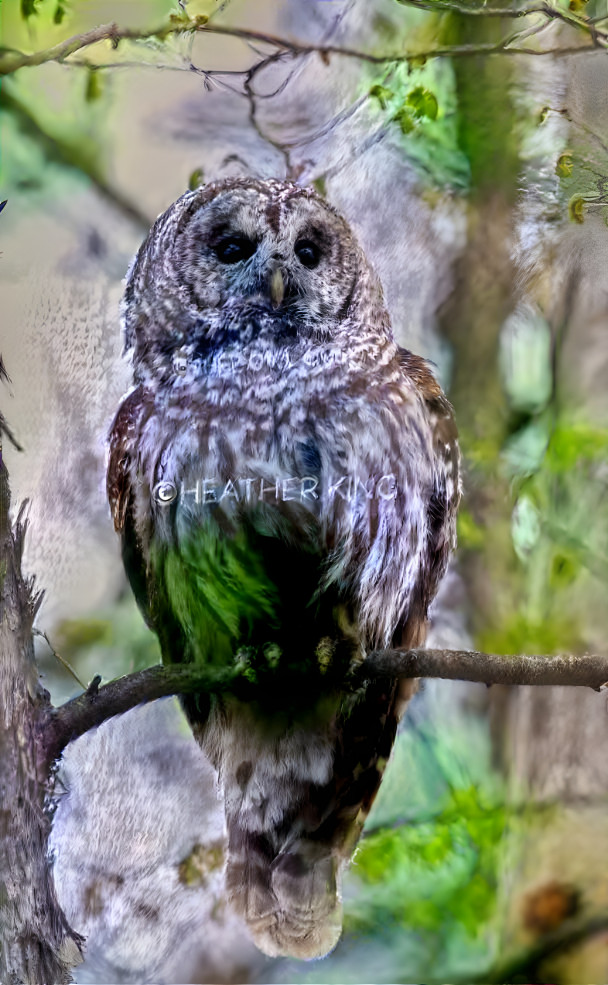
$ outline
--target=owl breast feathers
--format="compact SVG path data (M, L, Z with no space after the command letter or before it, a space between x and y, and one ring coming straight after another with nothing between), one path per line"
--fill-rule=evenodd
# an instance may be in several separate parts
M354 693L344 686L346 672L375 647L420 645L425 639L427 613L453 547L459 490L457 437L451 409L424 360L395 345L379 283L345 220L313 191L283 182L233 179L186 193L157 220L129 271L123 309L127 349L133 353L134 388L122 402L111 430L108 493L128 576L146 620L159 637L164 661L240 665L254 686L252 699L228 695L211 701L202 694L181 699L192 728L217 769L224 799L228 833L226 880L228 894L264 952L307 957L324 954L340 934L339 871L351 854L381 779L410 683L369 682Z

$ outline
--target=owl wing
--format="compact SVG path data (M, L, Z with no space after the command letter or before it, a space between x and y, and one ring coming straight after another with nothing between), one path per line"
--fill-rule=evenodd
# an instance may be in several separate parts
M425 360L404 349L398 349L398 366L409 390L412 384L423 401L423 419L430 432L430 460L433 466L428 472L430 483L423 482L422 509L427 516L417 518L416 523L425 529L426 535L417 556L417 569L401 615L394 628L392 646L410 648L422 645L426 636L428 608L435 596L456 540L456 516L461 493L459 467L460 461L457 430L452 409ZM415 690L415 681L368 681L358 695L354 707L339 717L334 770L335 797L332 810L332 824L339 826L345 818L355 822L356 839L373 804L395 737L399 720L407 702ZM374 551L374 540L369 527L360 531L361 542L355 547L355 554L368 554ZM404 441L408 439L413 424L405 420L400 428ZM356 817L349 811L353 804L357 805ZM421 464L420 471L426 475L427 469Z
M137 387L121 404L112 424L110 432L110 441L107 474L107 494L116 533L123 534L129 509L132 502L130 472L133 456L133 434L136 430L142 412L142 387Z
M346 400L315 415L314 440L320 451L326 475L336 477L347 471L355 474L357 491L348 497L327 496L323 516L328 562L325 584L337 583L352 606L362 642L367 650L393 646L414 647L424 643L427 612L446 567L455 538L455 521L459 495L458 446L452 410L426 362L405 350L394 350L396 355L364 376L352 375Z
M123 400L112 424L109 437L109 454L106 485L110 508L116 532L120 535L124 567L136 600L146 622L153 630L158 631L153 617L147 577L147 563L141 546L142 538L142 517L136 517L135 503L136 495L135 486L139 455L137 443L143 422L151 410L150 402L141 384Z
M452 408L425 360L405 349L399 348L398 356L402 371L422 395L431 432L433 462L431 487L425 503L427 537L421 555L419 573L407 617L401 620L395 630L393 646L414 647L424 642L428 609L435 596L448 564L449 557L456 544L456 517L461 494L460 457L457 429Z

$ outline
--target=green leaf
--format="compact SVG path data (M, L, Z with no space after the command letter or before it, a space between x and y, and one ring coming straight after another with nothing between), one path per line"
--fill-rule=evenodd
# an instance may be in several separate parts
M403 107L391 118L400 125L402 133L407 134L411 132L415 129L415 121L413 115L405 108Z
M585 460L604 462L608 453L608 430L580 423L566 425L561 424L554 428L548 448L547 466L553 474L568 473L581 467Z
M569 587L577 578L581 569L581 563L574 557L561 552L557 552L552 560L549 582L552 589L557 590Z
M59 25L62 23L67 14L67 4L61 0L58 1L56 8L54 12L53 19L54 24Z
M437 119L438 111L438 103L434 94L428 89L418 86L409 93L406 99L406 103L411 109L416 118L427 118L433 120Z
M468 187L470 176L468 162L459 145L458 122L458 98L455 83L454 69L447 59L428 59L425 64L414 56L396 67L390 74L386 72L366 82L361 94L373 95L387 104L388 119L394 124L394 138L403 141L403 152L415 168L427 189L448 186L461 189ZM439 105L432 125L425 123L435 112L435 102Z
M188 186L190 190L195 190L205 184L204 176L204 172L202 168L197 168L190 174L188 182Z
M555 173L560 177L565 178L571 176L573 171L573 161L572 152L568 151L564 151L558 158L555 168Z
M380 84L375 84L369 91L369 96L378 100L382 109L386 109L388 101L392 98L394 94L392 90Z
M87 82L85 92L85 102L92 102L100 99L103 94L103 86L100 72L97 69L93 68L88 71Z
M22 18L26 20L32 16L37 14L37 5L40 0L21 0L20 6Z
M585 200L583 196L575 195L570 200L568 204L568 213L570 221L574 222L578 224L583 224L585 219L584 212Z
M505 812L501 805L485 795L475 784L453 789L442 811L434 819L375 832L359 846L354 867L354 876L368 887L368 898L375 899L376 907L381 906L388 918L404 927L440 932L446 929L446 919L460 923L472 936L478 932L480 922L488 918L494 906L495 856L504 831ZM433 894L428 894L421 888L428 885L429 875L433 881ZM359 918L363 930L366 920L364 912L360 909Z
M419 56L414 56L408 59L407 62L409 70L411 71L424 68L427 62L427 57L423 55Z

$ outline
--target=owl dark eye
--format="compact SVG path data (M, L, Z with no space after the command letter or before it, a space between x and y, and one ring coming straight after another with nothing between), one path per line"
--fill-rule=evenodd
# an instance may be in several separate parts
M309 269L313 269L319 264L321 257L321 251L318 245L312 241L307 239L303 239L296 242L294 249L295 254L302 265Z
M236 236L223 238L215 247L215 251L218 258L222 263L233 264L250 258L256 250L257 246L256 242L245 237L239 237Z

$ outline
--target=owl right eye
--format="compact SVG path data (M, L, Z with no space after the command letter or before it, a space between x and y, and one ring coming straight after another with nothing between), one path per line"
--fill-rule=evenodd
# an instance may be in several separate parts
M256 250L257 246L256 242L245 237L226 237L219 242L214 248L218 258L222 263L233 264L250 258Z

